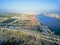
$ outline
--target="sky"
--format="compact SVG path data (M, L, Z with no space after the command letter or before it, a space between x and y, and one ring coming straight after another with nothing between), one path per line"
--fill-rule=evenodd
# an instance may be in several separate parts
M39 13L48 11L57 10L60 6L60 0L0 0L0 11L3 11L1 10L9 12L7 11L11 12L22 13Z

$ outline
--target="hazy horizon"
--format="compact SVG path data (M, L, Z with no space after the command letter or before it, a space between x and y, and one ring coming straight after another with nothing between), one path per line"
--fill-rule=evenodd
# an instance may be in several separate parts
M49 11L55 10L59 10L60 5L60 1L58 0L0 0L0 11L15 12L18 13L39 13Z

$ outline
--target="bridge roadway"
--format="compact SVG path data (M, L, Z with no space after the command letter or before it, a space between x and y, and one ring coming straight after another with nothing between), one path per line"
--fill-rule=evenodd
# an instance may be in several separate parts
M59 44L60 45L60 39L58 39L56 38L43 35L42 35L38 32L32 30L22 29L16 30L16 29L4 28L0 28L4 30L5 29L9 30L20 31L24 33L24 34L27 33L29 35L36 36L34 37L39 37L41 39L48 41Z

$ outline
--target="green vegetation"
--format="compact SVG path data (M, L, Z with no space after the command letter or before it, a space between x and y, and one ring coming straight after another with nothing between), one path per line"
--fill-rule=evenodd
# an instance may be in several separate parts
M22 26L27 26L28 24L28 22L27 21L23 21L18 20L12 24L20 24Z
M4 21L4 19L0 19L0 23Z
M7 14L9 15L0 15L0 17L5 18L10 18L14 16L15 15L11 15Z
M16 20L17 19L13 19L12 18L8 19L2 22L3 23L10 23Z
M16 15L12 14L0 14L0 23L1 23L9 18L13 17L14 16Z
M26 26L28 23L25 21L21 21L18 23L22 25L20 26Z

